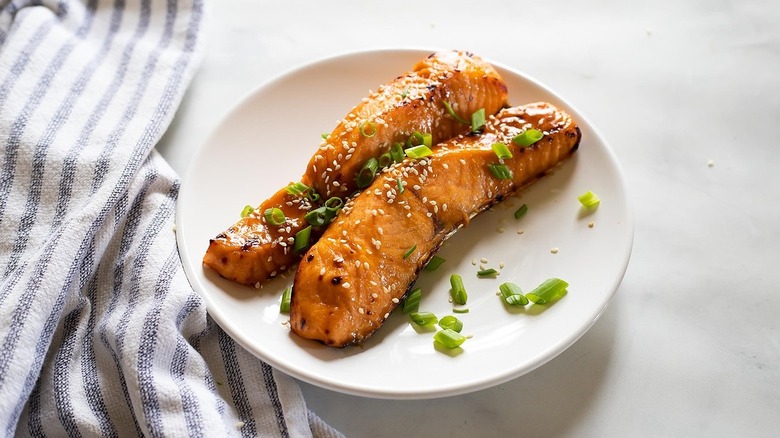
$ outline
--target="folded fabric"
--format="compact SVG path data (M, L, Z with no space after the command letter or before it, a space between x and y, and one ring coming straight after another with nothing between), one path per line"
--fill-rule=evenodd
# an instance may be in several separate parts
M247 353L210 320L203 303L192 290L184 274L175 243L174 209L179 187L177 176L153 149L170 122L197 65L202 45L203 5L200 0L176 1L21 0L0 2L0 262L0 435L103 436L340 436L307 409L296 382Z

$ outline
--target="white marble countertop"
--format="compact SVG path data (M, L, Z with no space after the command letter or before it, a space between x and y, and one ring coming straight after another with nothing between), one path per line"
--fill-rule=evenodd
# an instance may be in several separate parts
M589 117L611 144L624 169L635 215L635 242L630 265L618 293L601 319L572 347L536 371L496 387L461 396L423 401L387 401L344 395L300 383L310 409L348 436L481 436L778 436L780 429L780 170L780 4L775 0L738 2L677 1L519 2L513 1L475 2L453 0L446 4L401 0L394 3L226 0L209 2L208 51L171 128L157 149L182 176L194 151L234 103L257 85L305 62L350 51L394 47L462 48L523 71L551 87Z

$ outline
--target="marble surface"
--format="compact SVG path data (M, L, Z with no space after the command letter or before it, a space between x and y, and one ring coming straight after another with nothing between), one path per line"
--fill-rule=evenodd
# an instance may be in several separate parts
M309 407L349 437L423 436L479 437L498 436L777 436L780 431L780 100L780 1L622 1L485 2L449 1L445 9L433 2L399 0L389 6L384 2L287 2L224 0L209 2L208 50L172 126L157 149L182 176L195 149L236 101L259 84L311 60L357 50L394 47L460 48L524 71L559 92L590 119L608 139L624 169L635 215L635 241L630 265L618 293L600 320L575 344L543 367L503 385L466 395L435 400L389 401L344 395L300 383Z

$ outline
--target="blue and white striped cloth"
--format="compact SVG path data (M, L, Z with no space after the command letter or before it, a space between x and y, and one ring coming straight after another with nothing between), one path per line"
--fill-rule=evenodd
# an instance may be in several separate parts
M0 289L0 434L7 436L339 436L307 409L296 383L248 354L209 319L203 303L193 292L183 272L175 242L174 207L179 187L177 176L153 149L169 124L196 67L202 47L203 3L199 0L0 0Z

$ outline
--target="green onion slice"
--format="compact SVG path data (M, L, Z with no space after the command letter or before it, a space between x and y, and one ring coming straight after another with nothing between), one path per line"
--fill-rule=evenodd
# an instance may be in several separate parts
M253 212L254 210L254 208L250 205L246 205L242 210L240 214L240 217L243 218L247 216Z
M497 269L492 268L488 268L488 269L479 270L477 273L477 277L482 278L495 277L498 273Z
M287 287L282 294L280 306L280 313L289 313L291 305L291 297L292 289L291 287Z
M390 153L393 161L397 162L401 162L405 158L404 149L404 144L400 142L395 142L391 147Z
M434 255L427 264L424 268L425 271L431 271L429 272L435 271L446 261L444 258Z
M579 196L578 195L578 199L582 205L586 208L593 208L597 207L600 203L600 198L595 194L591 191L589 191Z
M528 209L527 204L522 204L514 213L514 215L515 219L519 220L520 219L527 213Z
M435 324L438 322L438 318L433 313L429 312L414 312L409 314L411 320L416 324L422 326L427 326Z
M415 244L409 248L403 255L403 259L407 259L416 249L416 244Z
M274 207L265 210L264 217L267 223L274 226L278 226L284 223L286 218L283 211L281 209Z
M465 305L468 298L461 276L457 274L452 274L450 277L451 290L451 294L454 303L461 305Z
M341 198L335 196L330 198L325 202L324 206L329 210L337 210L341 208L343 206L344 202Z
M321 136L323 140L327 140L329 138L330 134L331 133L322 133Z
M448 114L454 119L460 123L465 124L469 124L469 122L457 115L454 111L450 103L446 101L443 101L444 105Z
M408 138L405 145L406 147L407 148L424 144L424 135L418 131L414 131Z
M405 150L405 154L409 157L413 159L417 159L426 157L432 155L432 150L427 146L423 145L414 146L409 148Z
M504 164L497 163L495 164L488 164L488 167L492 174L498 179L503 180L507 180L512 178L512 174L510 169Z
M312 226L310 225L305 228L297 232L294 238L294 250L297 254L308 248L310 241L311 232Z
M330 215L326 207L321 207L307 213L304 218L309 225L317 227L320 227L328 223L332 217Z
M432 147L432 134L426 133L424 134L423 135L423 139L422 144L429 147L429 148Z
M365 121L359 126L359 130L362 136L369 138L375 136L377 132L377 125L373 122L369 121Z
M296 182L292 183L285 188L288 194L293 195L298 195L307 193L311 188L301 182Z
M383 168L387 167L392 164L394 160L390 152L389 151L384 153L378 158L378 164L379 168Z
M543 133L540 131L532 128L528 128L525 132L514 137L512 141L516 144L523 147L528 147L532 145L538 141L543 137Z
M400 95L402 99L405 99L408 95L409 91L409 87L407 87Z
M455 313L462 314L469 313L469 309L467 308L453 308L453 312Z
M455 331L451 329L444 329L437 332L434 336L434 341L438 343L444 347L448 349L453 349L458 347L463 344L466 339L466 337Z
M397 177L396 180L398 192L398 194L403 194L405 190L404 185L401 180L400 177Z
M567 291L568 283L558 278L551 278L544 281L543 283L533 290L525 295L530 301L536 304L544 304L562 296L566 295Z
M309 200L313 202L317 202L319 201L321 197L320 196L313 188L309 188L306 193L306 196Z
M368 187L374 179L378 168L378 163L377 159L372 157L367 160L355 178L357 186L362 189Z
M513 157L512 153L506 145L506 144L499 142L492 144L492 148L495 153L499 159L509 159Z
M417 312L419 308L419 304L421 300L421 288L415 288L408 294L405 300L401 311L405 314L412 312Z
M439 320L438 324L441 328L446 329L450 329L456 332L460 333L463 327L463 323L457 318L455 316L447 315Z
M505 303L511 306L524 306L529 303L529 299L524 296L520 287L513 283L506 282L500 285L499 288L500 293Z
M472 114L471 119L471 132L479 132L484 126L486 121L485 116L485 111L483 107Z

